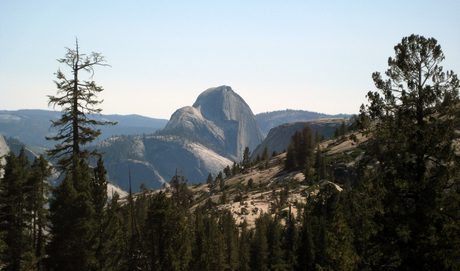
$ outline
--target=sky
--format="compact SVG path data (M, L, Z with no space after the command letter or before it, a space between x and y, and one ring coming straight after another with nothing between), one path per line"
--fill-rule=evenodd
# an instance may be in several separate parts
M460 74L460 1L426 1L422 0L390 1L250 1L174 1L143 0L129 1L46 0L16 1L0 0L0 110L37 109L48 109L48 95L57 95L57 89L54 83L56 70L60 69L70 78L71 71L55 60L65 57L66 47L74 49L77 37L81 53L99 52L104 56L111 67L97 67L92 80L105 89L97 97L104 101L100 106L105 114L135 114L155 118L168 119L179 108L193 104L200 93L211 87L227 85L243 98L255 114L286 109L306 110L329 114L357 114L361 104L366 103L366 92L376 90L371 77L373 72L386 72L388 59L394 56L394 47L405 37L414 34L437 39L446 57L442 67Z

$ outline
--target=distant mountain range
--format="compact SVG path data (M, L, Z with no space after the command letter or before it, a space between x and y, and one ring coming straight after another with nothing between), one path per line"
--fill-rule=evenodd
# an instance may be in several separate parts
M273 112L260 113L255 116L264 134L268 136L270 129L278 126L284 123L289 123L301 121L321 119L330 118L349 118L353 115L349 114L342 114L332 115L302 110L296 110L286 109L288 110L271 111Z
M6 138L14 138L28 145L32 149L37 152L43 152L44 149L54 147L56 142L46 140L45 137L54 135L56 131L51 128L51 120L57 121L60 118L62 113L60 111L38 110L24 110L10 111L0 110L0 133ZM168 120L151 118L137 115L95 115L93 119L100 120L106 120L119 123L114 126L110 126L100 127L101 131L99 142L116 135L143 134L151 134L160 129L164 128Z
M128 182L130 172L134 191L138 191L141 183L145 183L148 187L157 189L170 180L177 170L192 183L204 183L209 173L215 175L228 165L241 160L244 148L249 147L254 157L266 147L271 151L275 150L279 153L286 149L295 130L300 130L306 125L312 125L328 138L344 119L352 115L331 115L299 110L286 110L263 113L255 115L243 99L227 85L208 89L201 93L193 105L178 109L169 120L149 118L137 115L96 115L94 119L118 122L116 126L101 127L101 134L98 141L88 148L97 148L103 155L110 182L126 191L129 189ZM52 136L55 132L50 128L51 124L50 120L58 120L62 113L58 111L36 110L19 110L15 111L0 111L0 131L13 152L19 152L22 141L35 153L40 153L48 148L52 148L56 142L46 140L44 136ZM324 119L320 121L308 121L312 119ZM333 117L336 119L327 121L325 119ZM264 141L264 133L268 136Z

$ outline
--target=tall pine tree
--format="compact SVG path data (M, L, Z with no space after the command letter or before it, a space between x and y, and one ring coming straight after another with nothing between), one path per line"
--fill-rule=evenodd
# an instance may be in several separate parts
M49 149L48 153L53 159L57 159L58 168L64 177L61 183L54 193L54 197L50 204L51 220L52 224L50 232L51 240L48 246L48 252L47 267L52 270L83 270L94 269L98 265L95 254L99 247L96 236L101 230L93 231L94 224L100 224L101 210L100 205L106 193L106 188L96 186L107 186L99 174L104 171L98 167L93 180L93 173L87 162L91 155L99 155L96 150L90 153L82 147L91 142L101 133L97 126L115 124L111 122L102 122L89 118L94 114L100 114L102 109L94 107L102 102L97 100L96 95L102 91L102 87L96 85L94 81L84 81L80 79L82 72L87 72L93 75L95 66L106 66L104 57L97 53L93 53L89 56L79 53L78 41L75 50L67 49L66 57L57 61L68 66L72 73L72 78L68 80L62 71L58 69L56 85L60 96L49 96L49 104L61 107L63 112L60 120L52 122L52 126L58 129L57 135L46 139L58 141L54 149Z
M369 105L361 107L361 116L370 119L373 124L365 131L369 137L368 153L378 161L372 181L386 190L382 202L384 214L381 218L383 227L376 235L382 237L380 246L389 248L376 265L386 266L390 263L401 269L410 270L460 269L458 259L460 255L460 228L458 224L460 217L460 190L460 157L455 143L456 131L460 124L460 118L458 110L460 83L456 74L451 71L444 72L440 64L445 58L440 46L434 38L427 39L422 36L412 35L403 39L395 48L395 58L389 58L388 62L389 68L385 73L388 78L384 79L378 71L372 75L377 91L368 93Z

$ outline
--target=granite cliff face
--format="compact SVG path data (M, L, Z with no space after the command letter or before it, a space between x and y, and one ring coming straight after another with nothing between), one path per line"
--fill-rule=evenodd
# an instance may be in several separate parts
M228 86L219 86L221 87L211 88L201 93L193 105L181 108L173 114L164 131L178 131L195 134L213 146L221 155L238 160L242 158L244 148L248 147L252 150L262 141L264 137L259 125L252 111L245 101Z

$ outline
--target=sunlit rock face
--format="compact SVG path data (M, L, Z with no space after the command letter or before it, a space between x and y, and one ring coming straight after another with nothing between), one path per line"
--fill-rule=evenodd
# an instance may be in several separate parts
M221 87L211 88L200 94L193 106L184 107L176 111L172 116L165 129L170 131L174 130L192 133L214 146L221 154L230 158L241 159L243 154L244 148L249 147L252 151L263 139L263 134L252 111L245 101L228 86L219 86Z

